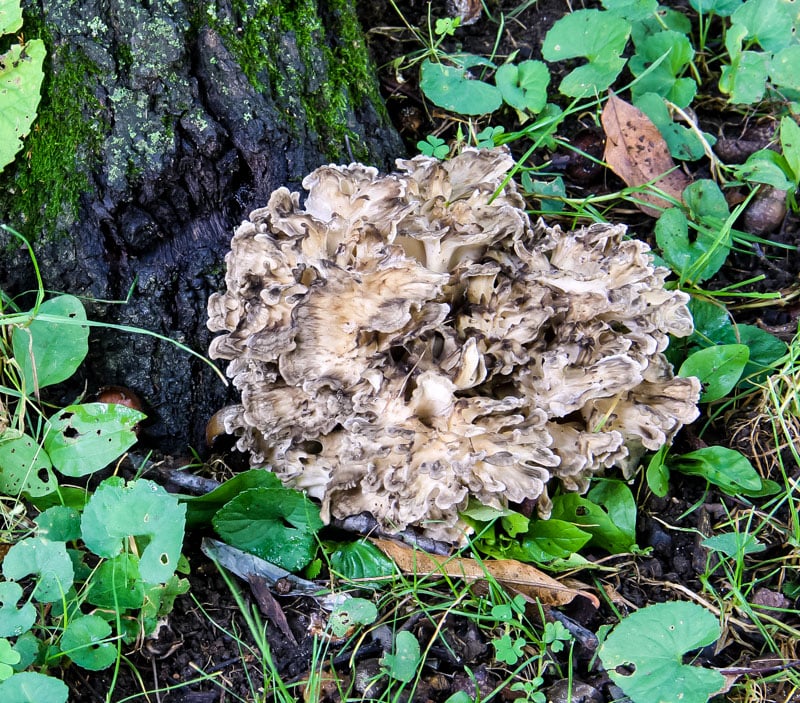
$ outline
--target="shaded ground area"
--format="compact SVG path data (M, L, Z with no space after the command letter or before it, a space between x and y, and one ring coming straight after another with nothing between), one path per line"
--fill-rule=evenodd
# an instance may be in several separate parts
M598 596L599 608L581 597L559 611L528 607L528 617L535 623L559 621L574 636L572 695L568 697L569 649L547 653L542 689L550 702L622 700L622 692L611 683L594 658L598 629L644 605L676 599L696 601L718 612L730 605L724 596L735 586L700 541L712 533L714 524L749 514L750 506L711 490L702 481L687 477L674 480L665 499L646 494L646 487L639 487L638 543L643 553L610 558L600 551L584 555L597 566L575 574ZM395 618L407 618L402 626L414 633L427 655L426 671L411 700L444 701L457 692L484 697L501 687L500 700L518 699L525 694L505 686L514 669L497 662L489 628L479 628L472 617L436 610L437 588L443 601L453 596L442 583L420 583L418 603L411 595L396 603L381 603L382 621L365 639L345 643L319 637L320 606L313 598L279 597L294 641L272 623L265 630L275 668L297 700L331 701L368 699L378 695L387 684L379 662L392 645L386 633ZM187 550L192 567L190 595L180 598L158 638L129 654L115 682L114 700L157 700L175 703L270 700L263 690L275 691L263 668L264 657L226 583L199 550L200 535L189 535ZM459 126L426 106L409 71L401 82L388 65L391 60L419 48L388 2L376 2L363 9L362 21L370 33L389 109L412 154L418 140L433 132L450 139ZM458 32L450 49L460 43L467 52L504 56L516 50L522 58L538 58L541 38L567 8L561 0L536 3L507 22L498 36L498 25L485 18ZM715 284L720 286L764 276L747 289L768 292L785 290L798 282L800 225L790 212L767 226L771 238L795 249L734 253ZM769 442L759 446L752 438L764 430L757 408L745 408L703 427L704 417L678 439L686 450L717 442L736 447L768 471L776 468L767 453ZM768 669L780 663L760 660L766 634L739 612L731 616L718 646L703 650L696 661L720 668ZM766 122L742 121L742 115L721 113L699 105L703 128L720 136L718 148L731 150L725 158L742 158L768 144L773 135ZM795 615L781 613L800 605L780 592L781 584L794 578L780 559L786 550L778 535L765 545L770 568L748 580L759 585L749 599L798 628ZM571 194L600 194L617 190L621 185L614 175L571 153L533 155L533 159L553 158ZM759 325L787 340L796 327L799 306L755 306L737 312L737 321ZM112 684L113 673L90 674L74 667L66 676L77 692L74 701L101 701ZM585 152L602 155L602 134L588 117L567 125ZM653 220L631 209L611 214L648 239ZM401 6L404 19L412 25L425 27L428 5L411 0ZM465 611L493 601L478 585L464 591ZM761 693L766 701L800 700L790 690L765 684ZM316 662L327 659L324 677L309 689L291 683L305 681ZM779 642L788 662L798 657L796 641ZM240 585L245 604L257 611L256 601L247 585ZM778 522L789 519L784 505L771 518ZM514 10L517 2L502 2L495 12ZM431 17L445 16L445 9L433 4ZM705 586L716 598L699 595ZM707 176L699 169L693 177Z

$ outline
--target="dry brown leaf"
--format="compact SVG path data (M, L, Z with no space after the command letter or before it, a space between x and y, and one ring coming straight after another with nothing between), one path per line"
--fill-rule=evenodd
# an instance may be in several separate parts
M601 120L606 136L604 159L609 166L629 187L637 187L652 182L655 187L678 201L682 201L682 191L692 181L680 170L676 169L665 140L653 122L639 109L610 93L608 101L601 115ZM638 207L649 216L658 217L661 213L660 208L670 207L672 203L651 192L637 194Z
M589 599L598 608L599 600L591 593L567 586L532 566L515 560L488 560L481 562L468 558L444 557L430 554L391 540L374 539L370 540L393 560L403 573L413 573L419 575L440 574L472 581L485 581L488 573L502 585L521 594L529 601L537 600L546 605L560 606L569 603L578 595Z

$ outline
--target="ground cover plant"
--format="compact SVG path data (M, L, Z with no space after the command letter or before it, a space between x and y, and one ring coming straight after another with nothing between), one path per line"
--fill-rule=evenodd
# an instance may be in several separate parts
M19 701L57 701L70 700L261 701L431 700L458 703L489 700L790 701L798 699L799 580L796 572L800 527L797 487L800 444L800 362L797 189L800 178L796 14L791 3L698 0L683 8L611 1L571 12L524 3L468 4L459 16L439 6L388 5L372 27L388 102L413 151L449 160L467 146L508 146L530 213L567 228L607 220L629 224L629 236L645 239L672 274L669 285L690 295L694 334L671 342L667 354L680 375L702 380L701 417L670 445L648 454L630 479L611 471L582 494L556 491L547 521L523 503L500 510L472 502L460 517L473 531L461 550L411 532L403 535L416 549L391 540L364 516L323 525L317 503L262 470L241 470L230 453L161 475L147 457L119 459L134 443L141 412L115 403L74 401L61 407L46 391L69 379L87 354L89 325L80 299L38 291L21 302L0 297L2 384L0 388L0 493L4 495L0 638L0 691ZM160 488L165 479L186 481L187 472L211 476L200 492ZM731 157L720 145L751 141L749 152Z

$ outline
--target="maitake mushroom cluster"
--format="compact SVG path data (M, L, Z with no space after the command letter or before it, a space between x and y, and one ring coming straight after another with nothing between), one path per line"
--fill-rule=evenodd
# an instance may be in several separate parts
M470 498L498 507L535 498L541 515L549 513L548 481L555 476L567 490L585 491L593 474L614 465L630 472L645 449L656 450L697 415L698 379L675 377L663 354L670 334L683 337L693 332L686 294L663 288L667 269L653 267L646 243L624 239L624 226L599 224L572 233L530 222L513 183L504 179L513 162L506 150L467 150L447 162L425 157L397 161L399 172L385 175L359 164L320 167L302 181L308 194L302 207L299 195L281 187L237 229L227 259L227 291L210 297L209 329L226 333L212 340L211 357L231 360L226 371L241 392L241 404L226 408L217 415L255 464L268 466L285 482L321 500L323 518L344 517L369 510L388 531L417 525L434 538L458 540L464 536L459 514Z

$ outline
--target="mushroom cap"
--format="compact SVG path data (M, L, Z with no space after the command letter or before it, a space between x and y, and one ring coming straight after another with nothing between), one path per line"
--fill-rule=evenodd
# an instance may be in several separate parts
M458 516L471 498L499 508L528 499L538 500L540 513L548 513L547 483L555 477L566 490L585 491L593 475L615 466L631 472L643 451L670 442L679 428L697 417L698 379L675 378L664 354L670 335L685 336L693 332L687 294L663 287L668 270L653 266L646 243L627 239L621 225L597 224L570 233L529 221L513 182L503 183L513 161L506 149L466 150L447 162L422 156L398 162L398 172L385 175L360 164L321 167L305 178L306 199L281 187L236 230L227 259L226 290L209 299L209 329L222 333L211 342L210 356L229 361L227 372L241 393L241 403L224 410L218 418L256 465L267 466L285 482L321 500L324 519L369 511L390 532L415 525L434 538L461 541L467 529Z

